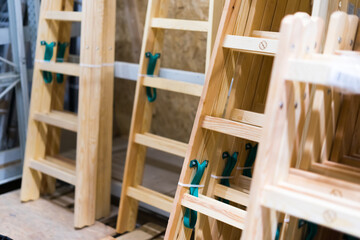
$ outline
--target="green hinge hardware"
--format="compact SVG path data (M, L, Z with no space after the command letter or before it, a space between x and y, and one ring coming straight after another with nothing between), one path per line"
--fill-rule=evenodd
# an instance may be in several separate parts
M45 46L44 61L49 62L51 61L53 54L54 47L56 46L56 43L54 42L49 43L49 44L45 41L41 41L40 44L44 46ZM51 72L43 71L43 78L46 84L47 83L51 83L52 81L52 74Z
M153 56L151 52L146 52L145 56L149 59L147 71L147 75L149 76L153 76L154 74L155 69L157 61L160 57L160 53L157 53L154 55ZM154 102L156 99L157 95L156 88L146 87L146 91L147 97L149 102Z
M58 46L57 53L56 62L64 62L64 57L66 49L69 45L70 44L66 42L60 43L62 42L58 42ZM64 76L63 75L63 74L58 73L57 72L56 77L58 83L63 83Z
M231 175L231 173L233 170L236 164L238 155L238 152L234 152L231 156L228 152L223 152L222 157L222 158L227 160L222 175L224 178L220 180L220 184L230 187L230 181L229 179ZM220 198L221 201L225 203L229 204L229 201L225 199ZM229 177L229 178L225 178L228 177Z
M206 160L201 163L199 163L197 159L190 161L190 168L196 168L196 171L194 176L190 184L195 186L194 187L190 187L190 194L193 196L198 197L198 187L195 185L199 185L204 172L206 167L208 166L208 161ZM195 227L197 219L197 211L195 211L191 209L186 208L185 211L184 218L183 222L184 222L185 227L192 229Z
M252 173L251 168L253 167L256 157L258 146L258 144L254 145L254 146L249 143L247 143L245 147L247 149L245 150L250 150L247 158L245 162L243 173L243 176L246 176L252 178Z

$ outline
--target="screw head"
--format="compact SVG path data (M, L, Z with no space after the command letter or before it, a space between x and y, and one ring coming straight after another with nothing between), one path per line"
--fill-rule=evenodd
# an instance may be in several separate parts
M281 103L279 105L280 109L282 109L284 105L283 102L279 102Z
M340 44L342 40L342 38L340 37L338 37L338 43Z

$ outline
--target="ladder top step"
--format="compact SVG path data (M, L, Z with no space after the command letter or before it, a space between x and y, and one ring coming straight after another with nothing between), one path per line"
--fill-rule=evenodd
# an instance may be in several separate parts
M165 152L182 157L186 157L185 156L187 149L187 144L182 142L167 138L155 135L150 133L146 133L142 134L139 133L135 135L135 142L142 145Z
M207 32L209 29L209 23L208 21L190 20L174 19L168 18L153 18L151 22L151 28L170 29L177 30L190 31Z
M44 18L47 20L53 20L64 21L81 22L82 18L82 12L66 11L47 11L45 14Z
M199 212L205 215L228 224L235 227L240 229L244 229L245 220L246 216L246 211L232 206L208 197L199 194L199 197L195 197L187 193L183 197L181 204L183 206Z
M265 38L251 37L240 36L232 35L227 35L224 40L223 45L224 48L228 48L237 51L255 54L271 56L275 56L276 53L278 48L278 40Z
M37 67L42 71L46 71L51 72L64 74L67 75L80 77L80 65L75 63L67 63L47 62L36 62L35 64L35 68Z
M60 157L52 157L48 156L44 159L31 159L29 162L29 167L33 169L37 170L50 176L54 177L70 184L75 185L76 183L76 178L75 161L66 158Z
M173 80L157 77L146 77L148 76L144 77L143 85L146 86L165 90L175 92L191 95L196 96L201 96L203 87L202 85L191 83Z
M35 113L33 114L33 118L37 121L43 122L50 125L54 126L71 131L76 132L77 132L78 126L78 119L76 114L69 112L52 110L50 113Z

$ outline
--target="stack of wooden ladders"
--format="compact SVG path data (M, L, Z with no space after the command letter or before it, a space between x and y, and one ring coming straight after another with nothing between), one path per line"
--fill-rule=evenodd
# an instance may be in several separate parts
M182 157L184 158L188 144L156 135L150 133L151 122L153 111L153 106L156 100L156 89L160 89L195 96L201 96L202 85L183 82L162 78L157 76L160 68L161 52L163 46L164 30L173 30L203 32L207 33L206 65L207 67L216 32L223 4L221 0L209 0L209 15L207 21L176 19L167 18L169 0L149 0L144 31L143 43L140 60L140 69L136 89L134 106L124 173L120 205L116 231L121 233L133 230L135 227L139 201L167 212L171 211L173 198L171 197L141 186L145 164L146 152L147 147L151 148Z
M113 71L114 55L115 15L115 0L91 1L85 0L82 4L82 12L73 12L73 0L42 0L39 23L29 120L21 193L21 201L37 200L41 191L53 191L56 178L75 186L75 217L74 226L78 228L95 223L95 218L106 216L110 210L111 152L112 134ZM63 75L69 75L79 77L79 108L78 115L63 111L63 103L65 84ZM71 22L81 22L81 41L80 64L65 63L68 53L68 45L70 38ZM60 129L77 132L77 146L76 161L71 160L58 156L60 144Z
M277 223L276 211L284 212L296 217L352 235L359 237L360 233L358 224L360 215L358 178L354 177L355 171L344 164L331 164L328 160L333 147L335 126L339 117L342 95L330 87L337 86L345 79L351 84L347 91L353 91L358 84L359 73L355 66L359 58L357 53L357 58L348 60L344 51L341 56L334 55L335 50L350 50L354 47L356 29L358 24L358 18L341 12L337 12L332 15L326 40L324 51L325 55L313 54L309 49L320 41L321 22L317 19L311 19L307 16L290 16L284 19L282 27L283 34L280 40L284 48L274 64L273 72L265 115L268 120L264 127L264 134L261 140L250 197L251 204L248 210L244 239L266 239L274 237ZM293 159L302 169L291 168ZM307 36L319 36L314 39Z
M218 239L222 237L226 239L239 238L244 225L244 221L246 213L245 209L249 202L248 191L251 178L244 176L239 176L241 172L233 173L234 176L224 175L225 160L221 160L222 152L227 152L235 158L238 154L237 166L239 170L244 170L244 163L248 154L245 150L245 145L258 142L262 134L262 126L265 122L263 113L273 58L278 48L278 33L272 31L278 31L281 19L287 14L293 13L299 10L310 12L311 8L310 1L251 1L230 1L226 2L213 54L196 118L187 153L180 178L171 215L166 234L166 239L189 239L193 229L185 227L183 223L184 215L183 207L191 209L200 213L195 235L201 239ZM204 183L201 194L197 197L187 193L190 186L190 191L200 185L191 183L192 170L188 167L193 159L197 159L203 164L206 159L209 165L205 171L202 182ZM219 183L219 179L227 179L235 177L235 186L229 187ZM238 64L234 70L233 62ZM231 201L231 205L227 204L225 200ZM231 87L231 92L229 98L227 97ZM215 197L221 198L215 201Z

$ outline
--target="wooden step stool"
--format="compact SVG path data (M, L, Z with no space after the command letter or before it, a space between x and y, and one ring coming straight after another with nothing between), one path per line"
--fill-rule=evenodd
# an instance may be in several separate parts
M140 61L140 70L136 88L135 99L129 138L129 142L125 166L118 220L117 223L117 232L132 231L135 227L139 201L167 212L171 211L173 198L171 197L141 186L145 164L145 159L147 147L178 156L184 157L188 144L160 136L150 133L151 123L154 104L156 104L156 89L160 89L199 97L201 95L202 85L168 79L157 76L160 68L161 55L165 30L173 30L199 32L207 32L206 66L208 65L222 7L222 0L209 0L209 15L207 21L176 19L167 18L169 0L149 0L144 31L144 35Z
M190 141L189 148L184 164L166 234L166 239L190 239L192 229L184 226L182 222L184 218L184 207L200 213L198 222L196 226L196 237L200 239L234 239L239 238L244 225L246 213L245 209L249 202L248 192L251 178L240 174L252 166L244 166L248 154L245 150L245 144L255 144L259 141L262 134L262 126L265 120L263 113L273 58L278 48L278 31L281 18L286 14L293 13L300 9L310 12L310 1L268 1L256 0L250 4L245 1L227 1L224 10L212 58ZM192 172L188 165L196 158L201 162L208 160L208 168L204 173L203 180L197 184L190 183ZM220 159L224 152L228 152L234 156L233 152L238 152L237 169L242 170L229 175L224 175L224 168L226 161ZM199 187L198 184L203 186L198 197L187 193L189 187L191 192L193 188ZM231 187L225 186L218 180L236 178ZM227 96L231 87L230 97ZM234 70L234 61L237 65ZM225 201L230 201L231 205Z
M358 20L355 16L349 16L342 12L337 12L332 15L330 22L324 50L325 55L314 54L309 50L321 40L319 32L322 24L319 19L306 17L299 15L289 16L283 20L280 39L280 44L284 46L274 64L273 73L265 113L267 121L264 127L264 134L260 142L250 196L251 203L249 207L243 239L273 239L277 224L277 211L356 236L360 236L359 220L360 214L358 201L359 185L348 181L342 180L332 174L325 174L291 168L291 163L294 158L309 163L314 158L320 158L322 152L326 153L329 144L326 140L326 135L330 134L326 126L318 123L327 120L321 118L323 113L318 110L332 103L331 99L337 99L337 93L325 86L335 65L342 63L343 58L332 54L338 49L352 49ZM324 137L320 134L314 136L309 145L314 144L312 156L306 155L309 136L322 132L324 127L326 133ZM337 106L333 104L331 111L337 112ZM306 94L306 89L310 89L310 94ZM339 67L337 74L342 72ZM318 36L315 39L308 36ZM330 94L334 97L325 97ZM319 88L316 84L324 86ZM312 128L317 125L317 129Z
M29 122L21 191L21 200L26 201L38 199L41 192L52 191L55 186L54 178L61 180L75 186L75 206L74 227L79 228L93 224L95 219L106 216L110 210L111 153L112 133L112 114L113 92L115 16L115 0L93 1L83 0L82 5L82 12L73 12L73 0L41 0L41 8L33 80ZM64 74L79 77L79 110L77 115L63 110L65 83L61 81ZM63 49L70 40L71 22L81 22L81 41L80 64L62 62L68 57L68 48ZM60 144L60 129L77 132L77 146L76 161L71 160L58 156ZM45 46L41 44L50 44Z

